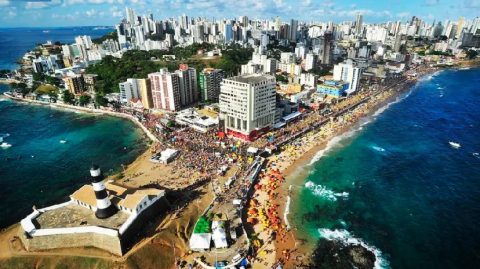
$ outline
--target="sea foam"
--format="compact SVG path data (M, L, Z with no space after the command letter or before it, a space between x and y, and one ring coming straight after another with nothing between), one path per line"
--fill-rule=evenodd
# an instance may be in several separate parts
M314 156L308 165L312 165L318 161L331 149L344 139L352 136L358 131L362 131L364 126L372 122L372 118L367 118L364 122L360 124L360 126L339 136L336 136L328 141L326 147L323 149L318 151ZM412 88L408 93L402 96L398 97L393 101L388 103L374 112L373 117L374 118L381 114L393 104L397 103L409 97L413 90Z
M290 224L288 218L289 212L290 214L290 209L291 199L290 195L288 195L285 209L284 214L284 220L288 230L289 228L290 230ZM291 191L292 187L292 185L290 185L289 188L289 192Z
M337 193L333 191L322 185L316 184L311 181L307 181L305 184L305 188L309 189L315 195L319 197L321 197L331 201L335 201L339 198L338 197L346 198L350 195L349 194L348 192L341 192Z
M393 101L388 103L373 113L373 117L376 117L382 113L386 110L392 105L397 103L405 99L410 96L413 90L412 88L407 94L400 96L399 96Z
M333 230L324 228L320 228L318 231L321 237L327 240L333 240L338 241L346 245L360 245L374 254L376 259L375 258L374 268L378 269L383 268L390 268L389 263L382 255L382 252L377 248L366 243L362 240L351 235L351 233L346 230L342 229L337 229Z

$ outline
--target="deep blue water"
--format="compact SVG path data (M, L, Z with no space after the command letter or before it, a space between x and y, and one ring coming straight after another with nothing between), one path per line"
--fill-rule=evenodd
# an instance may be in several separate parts
M310 172L292 205L291 221L301 230L305 230L309 237L348 240L365 243L384 260L383 267L402 268L480 268L480 69L444 71L418 84L412 90L411 94L400 102L393 104L383 113L371 118L371 122L358 129L353 135L342 140L309 168ZM451 146L450 141L462 145L458 149Z
M111 28L107 29L100 27L63 27L59 28L45 27L43 28L0 28L0 69L14 69L18 66L15 62L24 55L28 51L34 48L39 43L44 43L48 41L59 41L63 43L74 43L75 36L84 35L89 35L93 38L99 37L113 30Z
M103 170L108 173L121 170L121 164L129 164L146 149L146 141L143 132L132 123L126 120L117 118L76 113L34 105L23 104L7 100L0 100L0 132L1 136L10 135L3 138L5 142L13 146L0 149L0 228L18 221L31 211L32 205L43 206L62 201L66 201L68 195L80 186L88 182L89 168L92 163L100 164ZM0 92L7 87L0 84ZM64 139L67 143L60 143Z

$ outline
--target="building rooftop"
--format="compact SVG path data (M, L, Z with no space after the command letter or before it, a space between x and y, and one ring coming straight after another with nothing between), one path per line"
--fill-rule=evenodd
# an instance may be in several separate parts
M93 207L97 207L95 193L91 184L86 184L72 194L70 197L74 199L82 202ZM104 183L109 196L109 200L110 198L114 204L116 200L112 200L114 196L123 197L127 192L131 192L133 191L126 188L111 182Z
M159 195L163 196L165 191L156 189L139 189L132 194L128 194L125 198L118 203L118 205L129 209L135 209L138 205L144 198L146 196L159 196Z
M225 80L229 80L236 81L238 82L250 84L256 84L263 81L274 78L272 75L260 74L249 74L247 75L243 75L232 77Z
M70 197L74 199L82 202L93 207L96 207L96 199L94 191L92 185L85 185L73 193Z

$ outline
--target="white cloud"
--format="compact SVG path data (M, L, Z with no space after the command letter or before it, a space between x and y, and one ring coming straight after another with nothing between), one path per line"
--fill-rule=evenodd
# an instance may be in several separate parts
M122 0L64 0L64 4L66 7L66 5L85 4L85 3L92 4L122 4L125 2Z
M113 18L114 17L121 17L123 16L123 12L119 10L117 6L114 6L109 9L111 10L109 10Z
M286 4L282 1L284 0L273 0L273 3L274 1L276 7L279 8L284 6Z
M399 13L398 13L395 15L399 18L405 18L409 16L411 14L408 12L401 12Z
M14 17L18 14L17 13L11 10L6 14L10 17Z
M90 9L90 10L85 11L85 15L89 17L92 17L96 15L97 13L98 12L94 9Z
M353 10L340 10L333 13L337 15L343 17L354 17L358 15L359 14L365 16L375 15L375 12L369 9L357 9Z
M0 0L0 6L8 6L10 4L9 0Z
M61 0L50 0L52 1L34 2L26 2L25 7L27 9L39 9L46 8L52 6L56 6L62 4Z
M204 0L201 0L192 2L186 4L186 8L190 10L201 9L212 8L218 6L216 5L218 4L213 1Z

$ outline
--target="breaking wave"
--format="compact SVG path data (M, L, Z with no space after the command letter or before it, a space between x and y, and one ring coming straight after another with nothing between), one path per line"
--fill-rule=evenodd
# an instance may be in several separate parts
M332 190L329 189L322 185L316 184L311 181L307 181L305 184L305 188L309 189L315 195L319 197L321 197L331 201L337 201L338 198L346 198L350 195L349 194L348 192L341 192L337 193Z
M351 235L351 233L346 230L342 229L337 229L333 230L324 228L320 228L318 231L321 237L327 240L333 240L338 241L346 245L360 245L374 254L376 259L375 258L374 268L378 269L385 268L390 268L389 263L382 255L382 252L377 248L366 243L362 240Z

